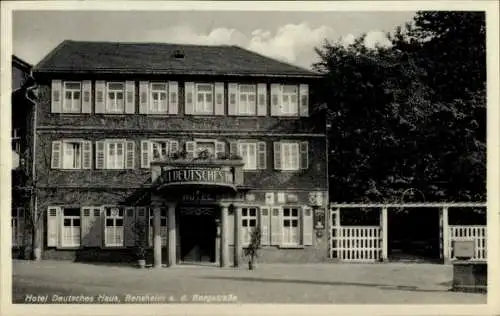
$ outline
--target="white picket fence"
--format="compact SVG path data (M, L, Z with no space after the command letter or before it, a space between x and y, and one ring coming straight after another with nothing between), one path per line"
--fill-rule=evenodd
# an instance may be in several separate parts
M473 240L475 244L475 252L474 257L470 260L482 261L487 259L487 252L486 250L487 246L486 242L487 238L487 229L485 225L466 225L462 226L456 225L449 225L449 258L454 261L453 246L453 242L463 240Z
M344 261L363 262L374 262L380 260L381 250L381 230L379 226L342 226L332 228L332 235L330 239L331 244L330 251L330 258L337 258Z

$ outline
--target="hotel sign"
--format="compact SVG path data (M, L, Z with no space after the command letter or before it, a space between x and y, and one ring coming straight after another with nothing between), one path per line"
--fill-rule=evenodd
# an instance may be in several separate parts
M229 168L225 169L211 168L183 168L181 169L168 169L163 171L161 175L161 182L164 184L170 184L195 183L218 184L234 184L234 178L233 173Z

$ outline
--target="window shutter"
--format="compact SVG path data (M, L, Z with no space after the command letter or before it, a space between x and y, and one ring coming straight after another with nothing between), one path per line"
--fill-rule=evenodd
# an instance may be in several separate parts
M300 142L300 169L308 169L309 160L308 157L308 142L306 141L302 142Z
M178 114L178 93L179 91L178 86L178 82L174 81L169 81L168 83L169 103L169 109L168 113L171 114Z
M228 115L237 115L237 106L238 88L238 84L234 83L229 83L228 86Z
M279 116L281 113L281 102L282 101L281 94L281 85L279 84L271 84L271 116Z
M61 168L62 152L62 142L60 141L53 141L52 144L51 164L51 166L52 169L57 169Z
M237 141L234 141L230 142L230 154L231 156L236 155L238 155L238 143Z
M169 144L170 148L170 154L172 154L178 152L179 152L179 142L176 140L170 140Z
M299 87L300 105L300 116L306 117L309 116L309 92L308 85L302 83Z
M149 219L149 214L147 213L148 209L145 207L137 207L136 210L136 224L140 225L144 225L144 227L149 228L148 217ZM145 236L142 236L145 240L142 240L147 244L149 235L146 232ZM138 236L136 232L135 235L135 240L137 241L142 237Z
M193 82L185 82L185 114L194 114L194 102L195 86Z
M125 104L125 113L130 114L134 114L135 112L135 82L133 81L126 81L125 84L125 93L126 97Z
M139 84L139 113L142 114L148 114L149 112L149 82L145 81L140 81Z
M282 166L281 155L281 143L279 142L274 142L274 169L277 170L281 170Z
M82 144L83 149L82 151L83 157L82 168L85 169L91 169L92 167L92 142L90 141L83 141Z
M217 82L216 84L215 82L215 115L224 115L225 113L224 91L224 83Z
M260 217L259 222L261 230L261 243L264 247L270 244L270 213L269 215L270 209L266 207L262 207L264 208L260 208Z
M105 141L97 141L96 144L96 169L105 169L106 160L105 147Z
M96 81L95 86L95 113L104 113L106 112L105 101L105 89L106 91L105 81Z
M135 167L135 141L126 141L126 156L125 169L134 169Z
M219 141L217 141L215 145L215 152L216 158L221 158L225 153L225 142Z
M278 207L275 207L271 209L271 245L281 245L282 241L282 209Z
M142 140L141 143L141 168L149 168L150 166L149 156L150 154L149 145L149 141L147 140Z
M195 156L196 142L192 141L186 141L185 148L187 155L188 158L194 158Z
M60 80L52 80L51 87L51 112L54 113L61 113L62 111L62 81Z
M104 222L102 218L102 209L97 207L91 209L91 215L89 219L89 223L90 229L88 234L89 238L88 245L91 247L100 247L102 244L102 240L104 225L103 227Z
M235 216L234 212L238 211L235 206L235 208L232 212L228 212L227 221L227 238L228 244L229 246L233 246L235 245L234 241L235 241L234 237L235 237L234 233L235 221Z
M308 246L312 245L313 243L313 218L312 209L309 207L304 207L302 211L302 239L303 245Z
M87 80L82 82L82 93L83 97L82 98L82 113L91 113L92 111L91 92L92 94L92 82Z
M47 222L47 247L57 247L58 245L59 225L60 208L58 207L48 207Z
M266 143L264 142L258 142L257 145L257 169L266 169L266 162L267 158L266 151Z
M124 213L125 211L124 222L124 243L125 247L131 247L135 246L135 211L134 207L126 207Z
M258 84L257 87L258 102L257 107L257 115L260 116L266 116L267 114L267 86L264 82L264 84Z
M89 246L91 245L90 238L90 233L92 226L93 223L92 218L93 216L91 207L82 207L81 212L81 245L84 246Z

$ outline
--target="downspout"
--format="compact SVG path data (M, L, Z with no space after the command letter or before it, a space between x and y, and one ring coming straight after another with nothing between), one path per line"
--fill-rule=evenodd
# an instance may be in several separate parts
M30 202L33 206L33 212L32 217L33 223L33 245L32 245L34 249L31 249L33 255L33 259L37 261L41 259L41 253L42 241L35 240L35 234L40 240L43 233L34 234L38 230L38 226L37 205L37 190L35 182L36 176L36 139L37 117L36 100L29 98L29 92L39 87L34 80L31 74L29 78L33 79L34 83L30 86L26 88L25 95L26 99L32 103L33 110L32 127L32 155L31 159L32 175L32 182L30 198ZM34 247L39 244L39 249Z

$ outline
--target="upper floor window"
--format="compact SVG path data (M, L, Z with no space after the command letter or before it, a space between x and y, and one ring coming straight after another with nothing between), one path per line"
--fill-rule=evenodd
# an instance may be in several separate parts
M213 84L198 83L200 84L196 84L196 97L195 110L195 114L214 114L213 89Z
M125 107L125 102L124 98L125 92L125 84L121 82L107 82L107 93L106 108L106 112L111 113L124 113Z
M168 87L166 83L160 83L153 82L151 85L151 97L149 111L151 114L164 113L162 114L168 113Z
M303 169L307 169L309 163L308 142L303 142L284 141L280 142L274 142L274 165L276 170L293 171Z
M52 142L51 163L51 169L90 169L92 161L92 147L91 142L79 139L66 139Z
M256 85L245 84L238 86L239 101L238 106L238 115L256 115L256 106L257 90Z
M303 84L299 85L287 84L271 84L271 115L276 116L309 116L309 92L308 85Z
M133 169L135 165L135 142L131 140L115 139L107 139L107 140L96 141L96 169Z
M219 158L224 155L225 155L226 151L226 143L221 141L214 140L208 139L198 139L194 141L187 141L185 144L185 148L188 158L201 158L205 153L209 157L215 158Z
M64 82L64 93L63 108L63 112L68 113L81 113L81 82Z
M141 168L150 168L150 161L160 160L164 160L168 158L172 154L179 150L179 145L178 141L170 139L152 139L141 141Z

